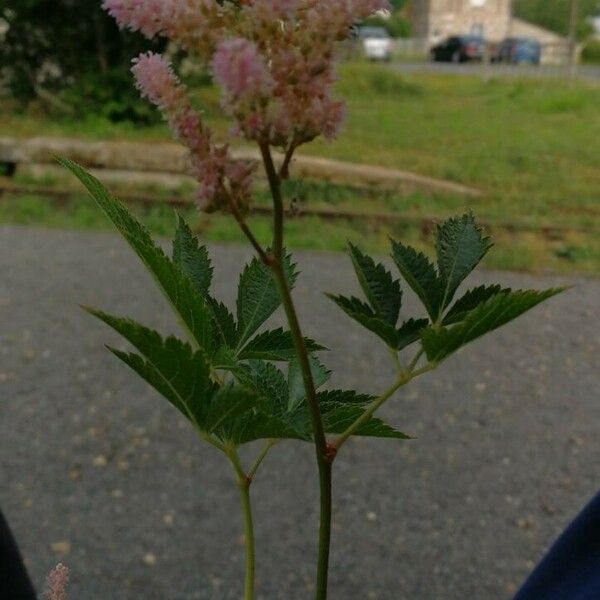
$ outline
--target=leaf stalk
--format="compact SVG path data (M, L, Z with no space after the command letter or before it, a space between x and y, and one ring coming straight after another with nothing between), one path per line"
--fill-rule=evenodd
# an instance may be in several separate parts
M337 451L342 447L355 432L359 430L361 426L368 422L377 410L388 400L394 395L396 391L407 384L416 377L435 368L437 364L432 362L420 369L416 370L410 370L399 374L393 384L380 396L374 400L358 419L355 420L336 440L333 445Z
M276 444L281 440L278 439L269 439L266 443L261 451L257 457L252 467L248 472L247 477L251 481L252 481L257 471L269 452L273 447Z

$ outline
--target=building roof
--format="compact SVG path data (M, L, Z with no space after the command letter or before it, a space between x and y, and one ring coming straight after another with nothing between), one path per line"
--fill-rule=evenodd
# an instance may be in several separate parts
M565 42L566 38L557 33L521 19L513 17L511 21L510 31L510 35L516 37L529 37L534 39L543 44L561 44Z

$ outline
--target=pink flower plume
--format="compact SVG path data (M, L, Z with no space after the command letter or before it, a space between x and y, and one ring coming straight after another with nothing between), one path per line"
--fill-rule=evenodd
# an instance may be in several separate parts
M204 209L208 210L224 206L231 198L229 193L235 191L238 202L246 202L249 192L252 170L245 164L231 158L226 147L215 146L211 140L211 133L191 105L186 89L175 74L170 63L159 54L147 53L136 58L132 68L139 91L162 111L177 139L189 149L193 172L199 184L199 202Z

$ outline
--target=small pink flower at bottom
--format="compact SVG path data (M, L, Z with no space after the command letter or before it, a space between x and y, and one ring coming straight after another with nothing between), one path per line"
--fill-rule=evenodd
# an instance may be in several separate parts
M46 581L46 589L44 595L45 600L67 600L67 593L66 591L69 580L69 569L60 563L48 574Z

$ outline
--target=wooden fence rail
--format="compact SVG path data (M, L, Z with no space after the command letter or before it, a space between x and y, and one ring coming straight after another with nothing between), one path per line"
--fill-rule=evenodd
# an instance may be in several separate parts
M183 175L188 171L186 150L179 145L162 143L116 142L97 142L72 139L43 137L23 139L0 137L0 162L13 170L21 165L53 165L55 156L64 156L76 161L89 168L137 173ZM427 177L404 171L382 167L351 163L317 157L300 155L294 160L293 171L294 177L312 179L353 186L386 189L396 189L402 192L419 192L431 194L439 193L473 197L481 196L481 192L474 188L453 182ZM260 161L259 152L251 149L238 149L233 152L235 156L255 162Z

